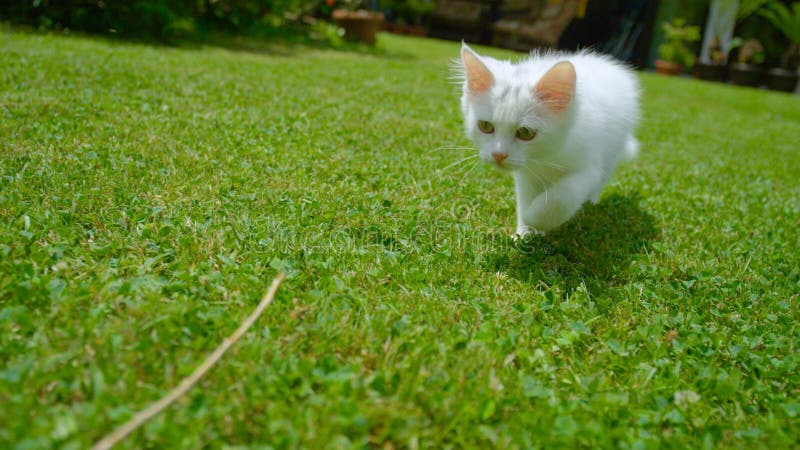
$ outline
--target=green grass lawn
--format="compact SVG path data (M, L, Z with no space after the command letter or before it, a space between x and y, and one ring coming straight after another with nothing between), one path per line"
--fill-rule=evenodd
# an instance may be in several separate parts
M621 448L796 447L800 438L800 153L800 99L795 96L645 74L640 159L617 172L596 206L589 206L555 234L517 244L508 237L516 226L511 178L470 161L441 170L473 153L441 147L465 144L458 107L459 88L448 82L448 65L460 44L382 35L379 51L368 54L304 49L237 52L220 48L162 48L90 38L20 33L0 28L0 448L84 448L176 385L253 309L279 268L292 272L275 301L251 330L189 394L125 441L121 448L437 448L617 447Z

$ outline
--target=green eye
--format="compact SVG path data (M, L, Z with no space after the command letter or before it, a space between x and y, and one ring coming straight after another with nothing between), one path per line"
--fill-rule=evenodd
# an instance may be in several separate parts
M536 137L537 132L527 127L521 127L516 130L515 136L519 139L525 141L529 141Z
M494 126L491 122L479 120L478 123L478 127L480 131L487 134L491 134L495 132Z

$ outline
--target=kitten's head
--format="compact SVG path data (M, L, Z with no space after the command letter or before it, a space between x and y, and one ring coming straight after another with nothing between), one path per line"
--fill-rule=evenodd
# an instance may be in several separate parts
M463 74L463 86L462 107L467 135L478 146L481 159L502 169L513 170L519 169L529 159L558 147L557 143L570 123L572 101L575 94L576 74L573 65L567 61L561 61L536 73L527 65L516 65L486 57L481 57L465 44L462 46L460 70Z

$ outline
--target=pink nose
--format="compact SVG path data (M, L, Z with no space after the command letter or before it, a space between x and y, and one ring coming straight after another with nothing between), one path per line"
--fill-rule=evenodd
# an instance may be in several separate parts
M491 155L496 162L501 164L504 160L508 158L508 155L503 153L497 152L493 152Z

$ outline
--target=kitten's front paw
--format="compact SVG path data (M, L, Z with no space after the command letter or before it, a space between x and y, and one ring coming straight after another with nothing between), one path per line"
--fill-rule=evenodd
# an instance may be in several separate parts
M520 225L513 237L513 244L514 248L523 254L528 255L537 255L542 249L545 241L543 241L544 232L540 231L528 226Z
M528 236L543 236L544 232L540 231L528 226L524 225L519 225L513 237L518 240L523 239Z
M538 230L541 232L546 232L556 228L568 220L575 212L569 205L552 199L548 200L545 196L539 196L531 205L527 210L524 217L524 223L532 229Z

